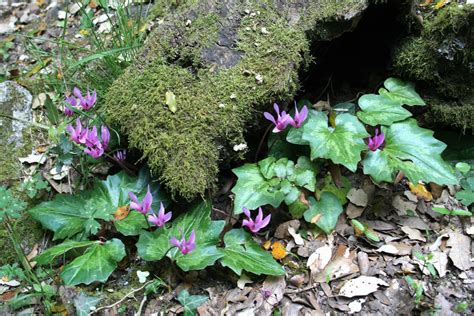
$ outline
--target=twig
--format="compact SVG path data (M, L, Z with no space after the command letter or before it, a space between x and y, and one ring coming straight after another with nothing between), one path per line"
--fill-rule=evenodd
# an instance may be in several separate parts
M125 300L137 292L141 291L144 288L148 285L154 281L149 281L139 288L135 289L134 289L123 297L118 301L110 305L105 306L98 308L93 311L90 312L89 315L92 315L96 313L101 310L108 309L120 304Z
M315 283L314 285L308 286L304 288L292 290L287 290L286 289L285 294L294 294L303 292L314 289L319 285L319 283Z
M144 295L144 296L141 302L138 310L135 314L135 316L140 316L145 303L147 299L147 295Z

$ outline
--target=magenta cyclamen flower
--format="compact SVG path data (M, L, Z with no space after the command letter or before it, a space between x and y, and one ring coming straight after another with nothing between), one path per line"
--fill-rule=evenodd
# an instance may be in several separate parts
M269 224L271 218L271 214L270 214L263 219L263 213L261 207L259 207L257 217L253 220L250 213L249 209L244 207L243 210L244 213L247 217L247 219L243 220L242 226L248 228L252 233L256 233Z
M380 133L379 135L379 130L378 127L375 131L375 136L371 137L369 137L368 146L368 147L371 151L375 151L381 147L381 146L384 142L385 137L383 133Z
M135 210L145 215L150 211L153 198L148 185L148 189L146 194L144 198L140 204L139 200L133 192L129 192L129 198L131 199L130 208Z
M171 218L172 216L172 212L165 213L165 209L162 202L161 204L160 202L160 209L157 216L155 213L148 216L148 221L152 223L156 226L159 227L163 227L167 221L168 222Z
M94 90L91 96L89 89L87 92L86 96L83 96L81 91L79 88L75 87L73 90L73 94L78 98L81 106L83 110L87 111L91 109L94 105L96 101L97 95L96 90Z
M70 107L66 106L65 105L63 113L67 116L70 117L74 115L74 112Z
M274 134L282 131L286 128L288 124L294 124L293 120L290 115L289 115L284 111L280 112L279 106L275 102L274 107L277 115L276 118L273 116L268 112L264 112L264 117L268 120L275 124L275 128L273 130Z
M126 160L126 156L127 154L126 150L120 150L116 152L115 152L113 156L116 161L118 161L122 162Z
M71 126L73 125L69 125L65 128L69 133L71 137L71 140L77 143L78 144L85 144L87 138L88 130L82 128L82 124L80 118L77 118L76 123L76 127Z
M174 236L170 238L170 243L173 247L177 247L181 252L184 256L185 255L193 251L196 247L195 238L196 238L194 228L192 231L188 240L185 239L185 235L181 229L180 230L182 236L181 240L179 240L175 237Z
M104 149L108 149L108 145L110 140L110 133L108 129L105 125L102 125L101 128L101 133L102 145Z
M73 96L69 96L68 98L67 96L65 100L70 106L75 107L77 106L77 99Z
M290 122L291 125L296 128L300 128L305 120L306 120L308 113L308 109L306 105L302 108L301 112L299 112L296 106L296 101L295 103L295 112L294 119L291 121Z

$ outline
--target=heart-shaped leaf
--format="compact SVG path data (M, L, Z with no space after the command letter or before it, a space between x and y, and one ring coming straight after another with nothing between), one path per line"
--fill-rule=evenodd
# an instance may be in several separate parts
M343 212L343 208L337 196L330 192L322 192L319 201L312 197L309 198L310 208L305 212L304 217L306 221L314 224L328 234L332 232L336 225L339 215Z
M453 172L451 167L441 158L441 153L446 147L446 145L432 137L433 133L431 130L420 128L415 119L407 119L406 121L395 123L389 127L382 127L382 131L385 135L384 149L368 152L363 162L364 168L364 173L370 175L375 182L385 181L390 182L394 180L395 172L402 171L411 183L418 183L419 181L432 182L439 184L456 184L458 181Z
M292 129L287 136L287 140L292 143L299 144L309 144L311 149L311 159L321 158L330 159L337 164L341 164L353 172L357 169L357 164L361 159L360 154L362 150L366 149L366 145L363 139L369 136L364 127L355 116L347 113L337 115L335 122L335 128L328 126L328 117L324 112L311 111L304 125L299 129Z
M403 104L411 106L417 105L420 106L424 106L425 102L421 98L417 92L415 91L414 84L409 82L405 82L400 79L396 78L387 78L384 83L385 88L379 89L379 94L385 96L401 105Z
M133 191L141 200L144 196L151 180L148 171L142 169L137 177L132 177L123 172L110 176L104 181L96 181L92 190L79 192L75 195L63 194L57 195L53 201L44 202L30 210L32 217L41 222L44 227L55 232L53 239L77 238L83 239L96 233L100 228L99 220L112 221L118 208L129 204L128 192ZM115 228L124 235L136 235L147 226L144 216L132 210L123 220L114 220ZM153 196L153 209L158 210L161 202L168 205L168 199L160 189L158 184L154 183L149 185Z
M207 296L199 295L190 295L188 291L186 290L182 290L179 294L177 298L178 301L183 305L184 311L184 316L191 316L196 315L196 311L198 307L205 303L208 299L208 297Z
M104 244L97 242L88 248L83 255L78 257L68 264L64 266L61 276L66 285L89 284L96 281L105 282L117 266L117 264L126 256L124 244L118 239L111 239Z
M238 168L232 170L238 176L238 180L232 191L235 195L234 210L236 214L241 214L243 208L255 209L263 205L269 204L277 208L284 200L287 205L294 203L299 197L301 192L301 188L305 188L311 191L315 191L316 179L316 175L318 171L317 165L313 163L306 157L303 156L298 158L297 164L286 158L281 158L277 160L275 157L269 157L255 164L246 164Z
M219 236L224 226L225 221L211 221L210 217L211 209L211 204L207 202L202 202L192 209L174 220L171 228L161 228L152 232L142 231L137 245L137 249L139 256L148 261L154 261L162 259L166 255L176 261L177 265L184 271L193 270L199 270L213 264L218 259L222 257L222 252L216 247L219 240ZM196 235L196 246L195 250L185 255L175 248L170 250L171 246L169 240L173 236L181 240L181 230L187 239L194 228Z
M233 229L225 234L224 238L225 246L223 250L224 255L220 261L222 265L228 267L240 276L243 270L256 274L276 275L276 276L285 274L284 269L273 258L271 254L262 249L260 245L257 244L249 233L242 229Z
M359 99L358 103L362 111L357 112L357 117L365 123L372 126L381 125L390 125L395 122L403 120L411 116L410 112L402 107L401 104L383 95L368 94L363 96Z

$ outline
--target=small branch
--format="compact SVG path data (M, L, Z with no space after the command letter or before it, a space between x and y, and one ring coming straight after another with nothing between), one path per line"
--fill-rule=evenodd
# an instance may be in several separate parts
M144 296L141 302L138 310L135 314L135 316L140 316L145 303L147 300L147 295L144 295Z
M148 285L152 283L154 281L149 281L139 288L135 289L134 289L118 301L110 305L105 306L98 308L93 311L90 312L89 315L92 315L96 313L101 310L108 309L109 309L120 304L128 298L134 294L140 291Z
M287 290L286 289L285 294L295 294L303 292L314 289L319 285L319 283L315 283L314 285L308 286L304 288L292 290Z

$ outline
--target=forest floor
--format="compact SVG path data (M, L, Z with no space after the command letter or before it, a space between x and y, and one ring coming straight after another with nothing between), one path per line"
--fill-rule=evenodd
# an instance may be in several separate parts
M243 274L240 278L221 266L216 266L200 271L177 276L169 266L157 266L143 261L133 252L123 261L105 284L73 287L59 285L56 313L74 315L74 306L93 304L95 311L110 315L121 313L132 315L138 311L145 315L182 313L182 304L175 299L181 290L186 289L192 294L203 295L209 298L197 308L198 315L269 315L278 311L284 315L323 315L327 313L392 315L397 314L470 315L474 312L474 264L472 255L474 227L474 217L447 216L434 211L433 207L443 207L449 210L466 208L454 197L460 187L418 186L412 189L404 180L392 185L374 185L366 175L347 175L352 188L346 195L348 201L333 234L314 236L304 221L293 220L282 211L276 216L282 223L269 229L268 233L254 237L285 267L286 277L259 277ZM41 87L40 74L50 73L57 60L41 56L40 51L55 51L57 47L54 40L62 35L65 15L61 7L44 4L41 0L34 4L19 3L12 6L0 6L0 57L3 61L1 77L29 87ZM6 182L10 185L29 177L34 170L41 170L43 174L52 174L54 156L38 159L46 140L30 135L33 141L33 155L23 163L17 178ZM237 222L231 214L232 204L230 189L234 179L224 174L220 181L221 189L215 197L214 219L226 219L231 225ZM21 284L0 275L0 305L5 304L17 293ZM73 173L46 178L53 189L47 196L70 191ZM148 282L142 271L158 276L170 286L161 294L144 294ZM79 46L87 44L79 30L79 15L69 17L68 41ZM31 91L34 96L32 111L35 122L45 121L44 99L46 91ZM33 256L52 243L50 234L40 234L37 239L24 245ZM350 224L351 218L366 223L379 238L379 242L372 241ZM107 22L98 8L94 14L100 29L107 33ZM34 301L22 308L25 315L37 310ZM113 170L109 164L96 174L101 177Z

